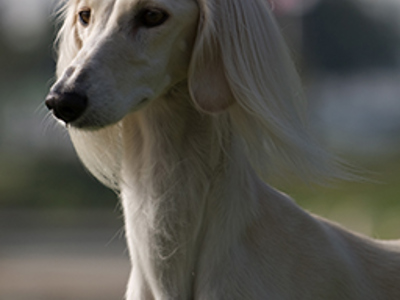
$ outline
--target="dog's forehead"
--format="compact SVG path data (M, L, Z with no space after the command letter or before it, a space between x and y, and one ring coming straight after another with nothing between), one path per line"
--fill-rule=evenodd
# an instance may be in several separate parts
M85 7L89 7L97 11L113 8L113 10L117 10L121 13L123 12L128 13L147 6L154 7L162 7L168 9L171 13L175 13L184 12L198 5L198 0L133 0L75 0L76 5L77 9Z
M111 5L117 0L76 0L77 5L78 8L81 7L99 8Z
M122 10L127 12L129 11L133 11L142 7L146 7L148 6L152 7L156 7L160 6L171 10L171 12L176 12L183 11L197 5L195 0L172 0L174 1L168 0L115 0L115 7Z

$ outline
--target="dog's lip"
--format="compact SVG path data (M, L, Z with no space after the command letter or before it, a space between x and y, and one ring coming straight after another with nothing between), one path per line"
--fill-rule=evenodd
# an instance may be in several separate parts
M97 120L96 116L94 116L90 117L90 112L78 118L78 119L66 122L61 119L57 116L56 112L52 111L58 121L63 124L66 128L71 129L73 128L78 130L91 131L95 131L103 128L113 124L120 121L122 118L111 123L103 124L101 122L95 121ZM131 111L136 112L143 108L151 99L152 98L146 97L141 100L135 105L134 106Z
M149 98L147 97L145 98L144 98L135 105L134 106L132 110L135 111L137 111L143 107L149 100Z
M67 128L74 128L79 130L94 131L98 130L118 122L123 118L116 120L113 122L109 124L105 124L97 123L96 121L96 117L91 117L87 115L86 115L72 122L67 123L65 124ZM140 101L133 107L132 111L136 111L135 112L139 110L150 101L150 97L145 97Z

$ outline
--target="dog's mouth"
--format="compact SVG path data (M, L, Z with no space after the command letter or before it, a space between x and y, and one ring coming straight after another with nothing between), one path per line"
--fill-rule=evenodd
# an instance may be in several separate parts
M59 92L56 90L51 90L46 99L45 104L55 117L58 120L67 128L74 128L80 130L87 130L89 131L98 130L118 122L124 117L124 115L120 115L112 109L109 110L106 116L98 109L91 107L89 98L84 93L70 92ZM142 109L150 102L151 98L146 95L130 109L126 110L127 113L132 112L136 112Z

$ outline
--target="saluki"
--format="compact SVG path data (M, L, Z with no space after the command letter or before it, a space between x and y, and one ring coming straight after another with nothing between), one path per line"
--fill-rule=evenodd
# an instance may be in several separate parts
M342 176L340 165L325 152L311 136L304 114L305 108L300 80L272 13L269 0L71 0L65 2L64 21L58 39L57 80L46 99L46 106L66 125L79 156L88 169L102 182L119 193L123 207L127 240L132 267L126 295L127 300L233 300L400 300L400 243L377 241L348 231L335 224L305 212L287 196L264 183L277 174L294 174L311 179Z

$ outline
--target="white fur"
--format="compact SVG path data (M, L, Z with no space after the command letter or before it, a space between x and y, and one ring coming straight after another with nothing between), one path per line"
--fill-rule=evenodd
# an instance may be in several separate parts
M82 116L70 124L69 131L79 155L86 166L99 180L120 193L126 222L126 233L132 264L132 271L126 296L128 300L194 299L199 300L243 299L300 300L400 300L400 244L392 242L378 242L347 231L336 225L304 212L288 197L270 187L261 180L279 173L292 172L315 179L322 177L339 177L343 174L332 159L311 138L303 117L304 105L300 82L266 0L69 0L65 7L65 20L59 36L58 80L53 89L84 92L88 96L89 106ZM163 24L153 28L138 26L135 20L140 11L146 7L166 9L171 17ZM85 28L79 23L77 13L84 7L92 9L91 23Z

